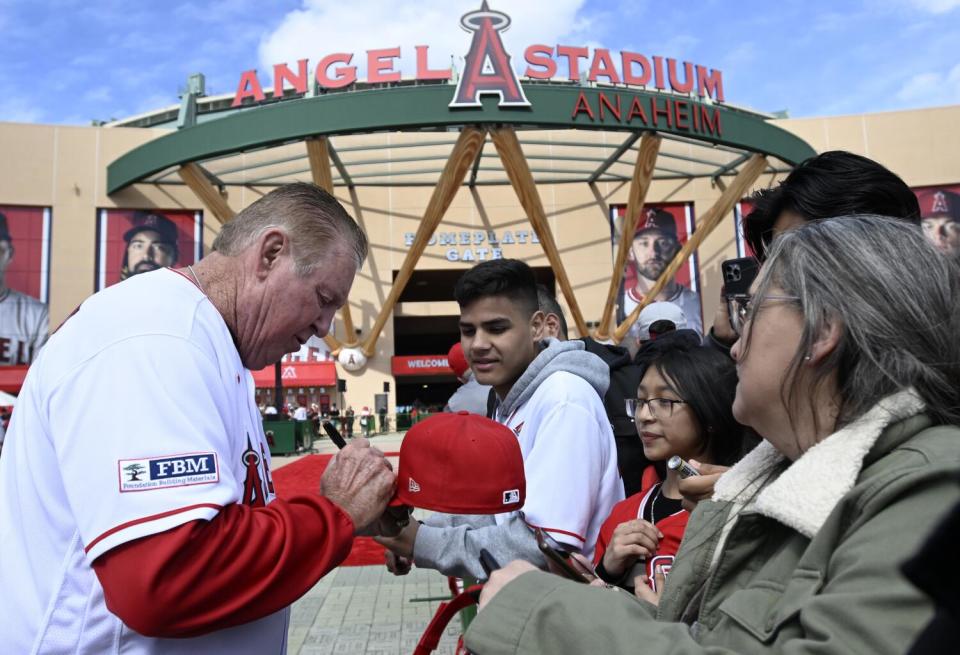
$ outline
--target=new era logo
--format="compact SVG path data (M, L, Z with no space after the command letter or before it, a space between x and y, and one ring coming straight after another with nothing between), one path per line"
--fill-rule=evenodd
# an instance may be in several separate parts
M512 489L514 490L503 491L503 504L506 505L516 503L520 501L520 495L518 489Z
M408 490L413 493L420 492L421 488L419 484L411 477L408 481Z

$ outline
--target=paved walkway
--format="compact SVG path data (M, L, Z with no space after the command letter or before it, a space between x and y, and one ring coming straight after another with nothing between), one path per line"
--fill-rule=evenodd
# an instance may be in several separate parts
M290 655L362 654L377 655L407 655L412 653L423 632L439 605L439 601L411 602L416 599L450 596L446 577L435 571L414 568L407 576L392 576L383 565L360 567L341 567L331 572L293 606L289 634L288 651ZM436 652L441 655L453 655L462 628L458 617L449 624ZM374 446L385 452L398 452L403 438L402 432L375 436L370 440ZM315 441L314 453L334 453L338 449L326 438ZM272 457L272 469L280 468L304 456ZM421 520L430 513L416 510L415 516Z
M335 654L410 655L440 602L411 602L412 599L444 596L449 596L446 578L435 571L414 568L407 576L393 576L383 566L341 567L327 575L309 592L293 605L289 634L288 653L307 655ZM455 619L448 626L435 653L443 655L453 655L461 628L460 619Z

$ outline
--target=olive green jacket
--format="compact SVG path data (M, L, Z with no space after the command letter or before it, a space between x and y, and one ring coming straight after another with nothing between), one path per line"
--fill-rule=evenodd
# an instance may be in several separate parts
M466 645L473 653L606 653L665 654L838 653L902 654L933 615L932 602L903 578L898 566L919 547L944 512L960 499L955 473L960 469L960 427L932 425L917 397L907 391L888 398L857 421L817 444L792 464L764 441L718 481L713 500L702 502L692 515L658 609L620 591L579 585L542 572L524 574L502 589L477 617L466 634Z

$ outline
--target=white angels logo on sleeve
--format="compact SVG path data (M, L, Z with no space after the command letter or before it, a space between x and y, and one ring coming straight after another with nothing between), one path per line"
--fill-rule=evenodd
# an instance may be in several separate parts
M213 452L203 452L135 459L118 460L118 469L119 491L123 493L202 484L211 484L219 482L219 471L217 455Z

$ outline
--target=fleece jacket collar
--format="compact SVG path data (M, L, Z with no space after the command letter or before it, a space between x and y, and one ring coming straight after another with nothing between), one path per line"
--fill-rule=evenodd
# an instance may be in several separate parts
M770 442L763 441L717 481L712 500L734 502L757 495L750 509L775 520L811 538L817 533L841 498L853 488L860 474L866 457L888 425L924 411L924 404L914 390L905 390L887 397L858 419L832 434L805 452L775 479L757 493L773 470L787 460Z

